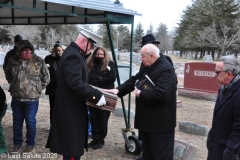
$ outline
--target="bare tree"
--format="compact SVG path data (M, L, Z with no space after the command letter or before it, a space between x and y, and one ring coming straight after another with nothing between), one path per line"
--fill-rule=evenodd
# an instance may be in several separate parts
M55 42L59 40L60 38L55 29L51 28L46 32L47 37L46 35L46 42L45 42L49 47L50 49L50 46L54 46Z
M34 25L28 26L19 25L15 26L11 26L8 28L9 34L10 38L11 36L13 41L13 37L18 34L22 35L24 38L24 39L28 40L33 44L39 43L38 42L40 38L40 31L37 26L32 26Z
M205 45L212 47L216 47L218 50L218 57L219 59L220 55L225 55L225 51L231 47L238 45L240 41L240 34L239 21L240 23L239 19L237 20L236 20L234 25L232 26L234 27L230 27L223 21L221 21L220 26L220 31L217 27L217 26L214 21L211 26L207 27L205 27L202 31L198 31L199 36L199 40Z

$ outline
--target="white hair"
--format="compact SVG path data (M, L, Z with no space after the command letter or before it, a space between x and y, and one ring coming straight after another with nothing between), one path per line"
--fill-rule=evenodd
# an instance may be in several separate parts
M152 53L156 56L158 56L160 52L160 50L158 49L159 48L152 44L147 44L142 48L145 49L147 54L151 54Z
M229 55L227 56L223 56L218 59L218 62L221 62L222 61L224 65L223 67L223 71L231 71L234 76L238 75L240 71L240 65L238 59L234 56Z

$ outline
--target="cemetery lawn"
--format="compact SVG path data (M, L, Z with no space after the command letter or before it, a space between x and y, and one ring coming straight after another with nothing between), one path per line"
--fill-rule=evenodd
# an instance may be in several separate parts
M214 104L216 102L202 100L192 99L180 96L176 96L178 100L182 101L182 107L177 108L177 124L175 132L175 139L189 143L197 147L197 160L206 160L207 156L206 142L207 136L202 136L187 134L179 131L178 125L179 121L186 121L193 122L198 124L203 125L209 128L211 127L212 116ZM87 160L97 160L95 159L104 160L132 160L136 156L127 153L124 146L125 144L121 131L122 128L125 128L125 122L123 117L118 117L113 114L111 114L109 121L108 134L105 140L105 144L103 148L98 150L89 149L80 159ZM46 149L45 146L49 132L44 130L49 127L49 101L41 98L40 100L38 113L36 119L37 117L37 132L35 149L35 153L42 155L48 153L50 153L49 149ZM2 120L2 124L4 129L6 139L9 150L10 151L13 145L12 139L13 135L12 128L12 114L8 111ZM189 60L183 59L171 56L174 63L181 63L184 67L184 63L191 61ZM0 68L0 84L6 83L5 77L2 68ZM131 109L135 111L135 98L134 94L131 94ZM181 86L183 85L183 78L178 78L178 85ZM11 101L11 97L7 91L5 91L7 98L7 102ZM57 158L44 158L50 160L56 159L61 160L62 156L59 155ZM24 123L23 135L25 140L26 129ZM125 103L126 108L128 104L127 97L128 96L124 97ZM121 102L119 98L117 107L121 107ZM132 128L134 123L133 118L130 121ZM23 159L21 158L15 158L18 159ZM137 130L134 131L137 133ZM25 147L25 144L22 145Z

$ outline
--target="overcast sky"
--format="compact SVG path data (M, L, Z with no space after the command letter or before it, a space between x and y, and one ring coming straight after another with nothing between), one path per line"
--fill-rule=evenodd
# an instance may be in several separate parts
M187 6L191 6L192 2L192 0L119 0L123 5L124 7L128 9L133 9L131 10L136 11L141 14L143 15L141 16L135 16L134 21L134 26L136 26L140 21L143 26L145 33L149 28L150 24L152 24L155 31L159 24L162 23L166 25L167 25L169 31L173 29L175 28L173 27L178 27L178 24L180 21L181 16L183 12L183 10L185 10Z

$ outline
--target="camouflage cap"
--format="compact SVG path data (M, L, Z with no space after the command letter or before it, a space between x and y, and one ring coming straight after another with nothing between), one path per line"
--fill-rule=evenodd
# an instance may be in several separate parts
M18 53L25 48L31 48L31 49L34 54L34 48L32 44L27 40L21 40L20 42L19 40L17 47L17 51Z

